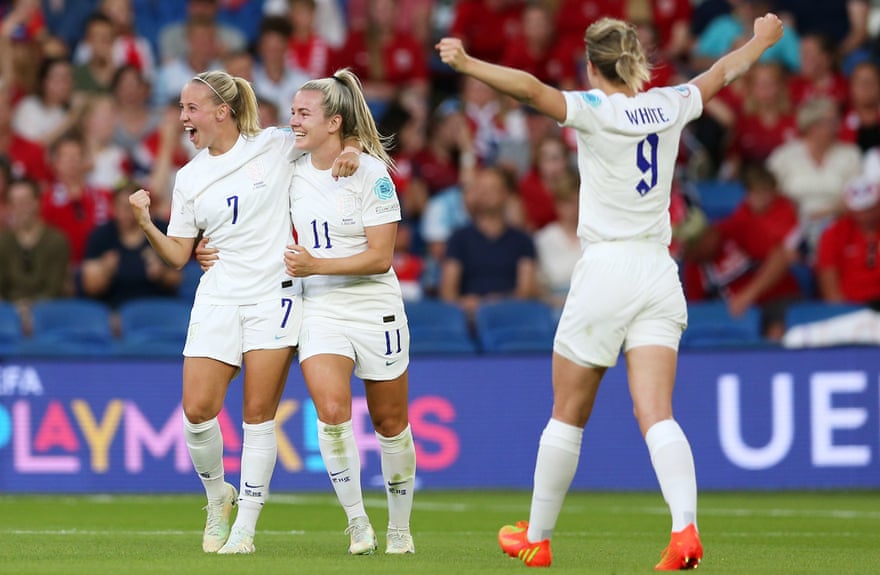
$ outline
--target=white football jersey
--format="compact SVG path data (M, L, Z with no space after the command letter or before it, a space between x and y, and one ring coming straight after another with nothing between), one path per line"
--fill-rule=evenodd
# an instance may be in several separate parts
M291 278L286 275L283 259L284 248L292 241L288 191L294 159L300 154L293 148L295 137L289 129L268 128L251 138L240 136L235 145L225 154L214 156L204 149L178 171L174 186L168 236L194 238L201 229L209 240L208 246L219 249L219 259L202 277L195 298L196 302L219 305L236 305L251 304L278 297L282 282Z
M290 193L290 209L299 245L305 248L316 258L342 258L362 253L368 246L365 228L399 221L401 217L400 205L394 185L384 164L372 156L361 154L359 168L353 176L334 180L330 170L320 170L314 167L308 154L295 161ZM303 278L304 318L317 317L336 322L355 322L366 328L373 325L378 329L386 329L389 323L398 323L404 316L400 287L393 268L384 273L372 275L320 275Z
M655 88L632 97L617 93L609 96L598 90L563 93L568 107L564 125L577 129L578 164L581 180L580 188L578 236L587 243L628 240L659 242L667 246L671 239L669 212L671 187L681 132L685 125L702 114L702 99L697 86L688 84L674 87Z

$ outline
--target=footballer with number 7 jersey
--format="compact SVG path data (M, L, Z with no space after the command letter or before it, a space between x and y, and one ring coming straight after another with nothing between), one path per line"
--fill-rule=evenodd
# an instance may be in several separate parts
M784 34L781 20L771 13L754 20L754 37L687 84L641 91L651 74L634 26L606 17L591 24L585 33L587 76L592 90L562 92L521 71L469 57L459 39L443 38L436 47L442 60L458 72L473 77L577 131L580 185L578 234L584 250L575 268L554 341L552 376L554 400L552 414L539 442L529 520L502 527L497 537L502 550L533 568L552 564L550 541L564 500L578 465L584 428L590 416L600 382L623 349L634 412L672 520L671 538L655 570L696 569L704 554L697 527L697 492L695 468L689 441L673 416L672 401L679 342L687 321L686 305L676 265L668 251L672 231L668 214L674 165L683 127L702 113L704 103L742 74Z

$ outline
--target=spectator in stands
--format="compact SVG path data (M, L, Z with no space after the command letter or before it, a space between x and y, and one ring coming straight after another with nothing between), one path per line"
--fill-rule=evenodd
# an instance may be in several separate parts
M99 0L54 0L39 2L42 15L49 33L53 36L61 40L71 49L79 44L87 30L87 22L90 16L98 9Z
M148 39L138 33L135 24L132 0L102 0L99 9L113 24L115 28L115 37L113 45L113 59L116 66L132 65L139 69L146 79L154 79L156 71L156 64L152 46ZM76 51L75 62L83 62L89 57L85 46L79 46Z
M799 136L775 149L767 161L767 165L778 181L781 192L797 204L807 254L813 254L819 235L830 220L841 212L844 184L861 172L861 154L857 146L843 142L839 138L839 115L837 106L831 99L818 98L806 101L796 112Z
M408 203L414 206L424 206L429 199L441 191L453 186L464 185L473 175L477 162L472 132L458 100L448 99L440 103L434 111L428 123L426 140L427 145L413 156L412 165L412 179L405 195ZM420 215L421 211L409 215L416 217Z
M843 118L841 132L841 139L846 142L855 143L863 153L869 149L880 145L880 68L875 62L867 60L854 66L849 79L849 107Z
M801 36L799 45L800 61L800 70L790 78L790 86L792 101L796 108L808 100L821 97L830 99L835 102L842 112L845 108L848 102L849 93L847 81L837 68L835 47L826 36L819 33Z
M801 295L796 279L788 270L791 253L783 243L775 241L771 232L760 227L760 221L767 217L752 210L752 205L765 204L773 190L761 184L752 186L752 202L746 201L740 210L740 214L713 224L704 221L704 225L692 229L693 236L684 239L682 275L687 301L725 300L732 316L738 316L755 305L761 310L763 336L774 341L781 339L785 329L785 308ZM737 225L752 218L759 224L754 231ZM767 204L764 209L772 209Z
M137 190L137 186L130 183L117 187L114 192L113 219L95 228L89 234L81 269L81 285L84 295L102 302L115 309L125 302L140 298L174 296L181 280L181 272L170 267L156 254L135 219L133 212L128 205L128 197ZM167 222L154 219L154 223L164 234L167 228Z
M87 156L91 165L87 178L88 185L96 188L108 190L115 189L131 176L131 162L126 150L114 141L115 119L115 107L113 98L109 95L92 96L87 104L82 117L80 131L83 135Z
M12 120L13 130L21 137L46 147L50 146L63 134L72 128L78 121L87 99L82 95L74 95L73 90L72 66L68 60L57 58L47 58L40 63L38 89L36 93L26 96L16 105Z
M481 81L468 77L461 78L460 101L474 139L474 150L478 164L486 166L500 163L515 170L519 174L524 174L528 169L531 162L531 153L527 130L527 123L523 109L516 101L500 94Z
M432 18L435 2L434 0L395 0L395 17L394 21L395 31L403 31L414 37L425 49L429 49L433 39L431 33ZM368 6L370 0L346 0L346 14L350 29L362 29L366 27Z
M331 45L316 29L316 12L318 8L316 0L289 0L289 9L287 13L291 26L291 34L288 44L287 54L288 64L293 68L302 70L311 78L318 78L325 77L330 73Z
M465 203L470 212L472 222L453 232L447 243L440 278L440 295L443 300L460 305L471 317L483 302L507 298L534 298L538 296L534 244L530 235L509 225L507 218L507 208L510 197L515 193L515 180L513 175L498 167L481 168L475 175L473 184L464 186L465 194L472 195Z
M145 149L145 140L158 129L161 118L161 114L149 105L150 95L150 84L139 70L132 66L123 66L117 70L112 83L112 93L114 100L115 118L114 141L125 149L133 164L133 178L138 179L149 173L153 155Z
M759 63L751 69L744 78L744 98L741 111L734 110L731 141L723 171L728 176L738 177L741 173L740 166L765 161L776 148L798 136L797 125L789 97L784 67L776 63Z
M347 33L347 24L342 4L336 0L307 0L307 3L312 5L313 12L308 29L314 32L329 47L335 49L344 43ZM301 3L301 0L264 0L264 14L271 15L291 16L294 9L294 4ZM298 26L292 21L295 30Z
M429 87L429 73L424 48L408 31L397 31L394 26L395 8L393 0L368 0L366 24L364 28L350 30L343 46L332 54L333 67L337 69L348 67L361 79L364 92L374 116L379 118L392 100L411 94L420 98L427 98Z
M100 12L95 12L87 19L85 34L83 40L88 55L84 61L76 65L73 70L73 82L74 90L78 92L97 93L110 92L113 78L117 68L113 52L115 36L115 27L112 21L104 14Z
M826 229L820 239L815 269L820 296L826 301L870 304L875 306L880 305L880 221L880 179L866 177L859 177L848 182L844 195L846 212Z
M37 182L27 179L20 179L12 182L9 188L9 230L0 231L0 299L18 304L20 315L27 326L29 315L27 311L30 303L38 300L58 298L72 293L69 277L69 244L63 233L44 222L40 215L40 188Z
M730 13L722 14L713 19L698 38L692 52L692 65L699 70L705 69L716 59L747 39L751 31L751 22L769 11L770 5L769 0L729 0L732 8ZM795 28L786 26L782 39L763 54L760 61L773 61L781 64L791 71L800 69L799 37Z
M109 190L95 188L87 184L87 176L90 169L86 154L85 145L81 136L75 133L69 133L61 137L50 149L50 161L54 174L54 178L49 187L43 190L41 212L46 222L62 231L70 244L71 262L77 269L82 260L88 236L94 228L108 221L112 215L112 198Z
M522 33L522 13L524 4L523 0L460 0L453 6L453 18L448 34L461 39L469 53L478 58L497 63L503 58L505 50L510 43L519 41Z
M523 207L527 229L534 231L542 228L557 219L554 198L552 190L557 181L564 176L572 165L572 157L568 147L558 134L552 134L540 141L533 149L532 169L519 181L519 196Z
M568 44L562 42L553 25L553 14L547 5L537 3L530 3L522 10L522 41L511 42L506 45L501 62L504 65L528 71L544 82L562 89L575 89L578 85L578 74L571 48Z
M159 68L157 80L154 85L153 103L158 106L163 106L172 101L176 101L178 96L178 87L184 85L197 74L206 70L221 68L220 49L217 39L216 22L210 18L194 17L186 22L186 36L189 49L185 56L176 58L162 63Z
M801 0L774 0L774 5L782 17L788 19L799 32L804 35L819 33L827 37L831 45L837 47L837 58L844 58L860 49L868 38L868 29L870 4L868 0L840 0L828 2L812 2Z
M650 23L657 33L657 47L668 58L674 61L685 59L688 55L692 42L690 27L692 9L690 0L666 0L622 1L592 0L558 0L551 3L557 5L555 30L560 37L577 46L583 47L583 32L590 24L602 17L610 17L622 19L632 22Z
M289 65L287 58L287 52L291 31L289 20L282 17L266 17L261 24L256 49L258 60L254 67L252 83L257 96L272 101L279 110L289 111L293 97L300 86L310 79L303 70Z
M574 268L582 253L581 242L577 235L578 217L578 200L579 178L573 166L566 164L563 172L554 179L550 189L557 219L538 230L534 236L536 250L537 272L543 298L556 310L560 312L568 293Z
M46 35L40 10L33 2L15 2L8 12L0 12L0 76L3 91L7 91L12 102L17 103L22 96L37 92L39 66L34 65L47 55L44 49Z
M187 42L187 35L188 21L194 19L204 19L214 21L217 36L218 50L221 55L238 52L247 48L247 40L245 35L239 27L218 21L218 0L186 0L186 18L168 23L160 28L158 40L160 61L164 63L172 60L185 58L190 47Z
M42 182L48 181L51 176L45 157L45 150L42 145L25 139L18 135L12 128L12 119L13 109L11 101L12 94L4 82L0 87L0 156L7 158L12 175L16 177L25 177Z

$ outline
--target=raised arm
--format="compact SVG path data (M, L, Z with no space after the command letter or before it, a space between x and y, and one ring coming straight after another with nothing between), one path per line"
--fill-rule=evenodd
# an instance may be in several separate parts
M189 260L192 253L195 238L168 237L153 222L150 215L150 192L140 189L129 196L129 201L136 219L148 240L161 259L174 269L181 270Z
M781 21L775 14L769 13L755 20L753 37L744 45L720 58L706 71L695 78L692 83L698 87L701 93L704 104L710 100L724 87L746 73L751 66L759 59L764 52L783 37L783 26Z
M559 90L543 83L530 73L508 67L492 64L470 56L465 52L461 40L456 38L443 38L435 46L442 61L457 72L471 76L531 107L559 122L565 121L566 105L564 97Z

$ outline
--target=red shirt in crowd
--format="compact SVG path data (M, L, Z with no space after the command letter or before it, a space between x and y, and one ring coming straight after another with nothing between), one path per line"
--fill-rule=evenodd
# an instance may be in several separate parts
M836 102L841 110L846 107L849 97L849 87L846 78L840 74L834 74L830 80L820 85L815 84L810 80L802 76L794 76L789 81L789 87L792 104L796 107L810 99L822 97L823 98L828 98Z
M427 63L421 47L413 37L407 34L397 33L382 47L382 66L384 74L382 77L375 77L370 64L371 57L364 31L352 31L341 49L332 53L331 59L334 68L351 67L362 81L384 81L400 87L413 80L427 80L429 75Z
M509 43L500 64L525 71L532 74L543 82L557 87L577 84L578 75L572 51L565 42L555 42L546 53L539 54L531 53L524 42Z
M684 267L684 284L688 299L699 300L711 297L715 294L731 296L740 292L753 280L762 263L773 250L784 244L784 240L797 228L797 212L789 200L778 196L763 213L755 212L744 202L727 218L716 224L720 237L720 248L711 262L687 263ZM785 297L796 297L801 294L796 278L788 272L778 283L759 297L755 303L761 304Z
M459 0L456 5L452 23L448 35L462 39L469 55L495 63L501 62L508 44L518 39L521 31L523 5L519 2L509 3L499 10L495 10L482 0Z
M14 176L19 177L26 177L41 182L49 182L52 177L52 172L46 160L46 153L43 146L12 133L8 153Z
M837 271L841 291L846 301L854 303L864 303L880 300L880 236L875 233L870 235L861 229L851 217L843 216L828 227L822 235L819 241L815 268L818 274L827 269L833 269Z
M541 179L537 170L532 169L524 176L519 185L519 193L524 214L532 229L537 230L556 220L557 216L554 199L550 191Z
M41 212L44 220L64 233L70 244L71 263L78 265L82 261L88 237L91 231L99 225L107 222L112 217L112 194L108 191L85 186L81 198L73 199L64 185L56 183L44 191L42 198Z
M331 49L328 43L318 34L312 34L307 40L303 41L293 38L288 41L287 60L289 65L294 68L304 70L310 78L321 78L326 77L330 74L331 54Z
M730 150L730 154L740 159L743 163L752 162L763 163L774 149L791 139L796 138L798 133L796 121L793 115L779 116L775 122L768 124L758 115L745 114L740 116L734 128L733 137Z
M412 158L412 178L419 178L425 183L430 197L444 189L459 184L459 172L458 165L454 158L446 159L437 156L429 149L423 149Z

